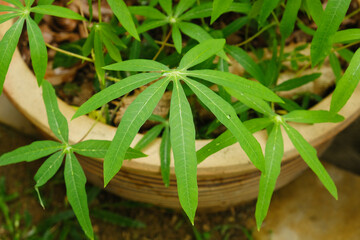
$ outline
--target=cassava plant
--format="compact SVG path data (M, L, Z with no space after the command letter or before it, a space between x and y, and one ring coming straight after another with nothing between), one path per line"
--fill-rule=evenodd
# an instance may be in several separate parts
M346 16L351 0L328 0L325 10L320 0L238 0L207 1L181 0L176 4L167 0L151 0L144 6L127 6L123 0L106 0L115 16L109 23L101 20L101 1L98 2L98 21L94 21L92 5L89 0L89 15L88 19L66 8L52 5L52 1L39 1L35 7L33 1L25 0L25 5L18 0L4 0L8 5L0 5L0 23L16 18L16 20L0 42L0 92L5 80L6 74L25 22L28 35L33 70L42 89L50 128L59 141L39 141L0 156L0 166L4 165L33 160L52 154L44 163L35 176L36 189L46 183L60 167L65 157L65 180L68 198L78 220L87 236L93 239L85 189L86 178L74 153L91 157L104 158L103 170L105 187L120 170L124 160L145 156L140 151L158 136L162 136L160 152L161 172L165 186L169 186L170 164L170 150L173 152L179 199L182 207L193 225L198 201L197 178L197 165L213 153L238 142L253 164L261 173L255 216L259 230L266 216L281 166L284 150L282 128L284 130L303 159L314 172L333 197L337 198L336 186L317 157L316 151L289 122L309 124L342 121L343 117L338 113L353 93L360 78L360 50L354 53L348 48L360 42L360 29L338 30L343 20L356 14L358 9ZM128 94L141 87L145 88L124 112L113 141L89 140L70 145L68 141L68 123L58 109L55 93L51 85L44 79L47 63L46 45L38 26L43 14L83 21L87 27L88 37L81 45L81 53L73 53L47 45L69 57L94 64L99 91L79 108L72 119L102 109L111 101ZM329 111L321 110L308 110L310 98L321 100L321 96L307 94L296 100L280 97L277 93L294 89L319 78L321 73L301 74L306 69L320 67L328 56L337 82ZM300 52L307 47L307 43L297 47L291 52L285 52L286 41L296 29L312 37L310 45L310 57ZM189 98L195 99L198 104L212 113L217 118L203 128L194 124L194 108ZM152 114L165 91L172 91L169 117L165 118ZM222 125L228 128L200 150L195 149L195 137L213 138L212 133ZM133 150L130 146L143 124L149 119L160 123L144 134ZM229 73L229 55L245 69L245 76ZM266 129L268 137L264 151L251 133ZM264 51L251 41L264 34L265 42L272 57L265 57ZM297 76L282 83L278 82L279 74L286 69L296 72ZM246 40L230 45L229 36L243 31ZM338 55L350 63L343 76ZM305 25L304 21L313 20L317 26L316 30ZM162 40L156 40L156 30L162 30ZM220 18L224 14L232 16L230 22ZM219 20L225 27L213 27ZM249 37L249 32L255 29L255 33ZM255 57L250 57L249 48Z

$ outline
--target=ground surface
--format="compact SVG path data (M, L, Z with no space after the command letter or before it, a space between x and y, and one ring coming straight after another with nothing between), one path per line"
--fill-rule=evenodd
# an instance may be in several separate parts
M332 163L324 163L337 185L339 192L339 201L333 200L310 170L305 171L303 175L293 182L275 193L273 199L268 216L260 233L255 230L254 211L255 201L217 213L198 213L195 222L196 230L190 225L182 213L147 205L127 201L102 191L96 197L90 204L91 211L104 210L139 221L146 225L140 228L124 227L108 223L109 216L92 218L95 232L100 240L127 239L228 239L274 239L278 240L287 239L355 239L359 239L360 233L360 177L355 174L360 174L360 119L335 139L333 144L321 159ZM52 216L66 215L66 210L70 209L66 201L62 175L58 174L47 186L41 189L45 202L46 210L42 209L38 202L33 186L33 177L41 162L27 163L4 167L0 167L0 177L5 177L6 195L14 194L20 195L13 200L5 203L10 210L9 221L16 221L17 212L21 220L19 226L14 230L12 236L7 229L2 209L0 213L0 239L14 239L15 234L21 234L25 235L45 223L49 223L46 227L47 232L66 232L68 228L75 230L79 229L75 220L65 220L52 224L45 220ZM0 124L0 154L9 151L14 148L31 142L32 138L27 138L8 127ZM97 192L95 188L89 185L88 192ZM117 223L126 224L128 220L118 219ZM47 234L45 230L37 234L42 237ZM337 165L350 171L340 169L332 164ZM78 239L69 236L65 239ZM139 222L133 223L142 226Z

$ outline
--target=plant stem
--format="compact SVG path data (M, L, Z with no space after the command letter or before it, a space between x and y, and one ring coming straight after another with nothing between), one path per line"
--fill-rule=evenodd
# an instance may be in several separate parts
M98 0L98 15L99 23L103 22L102 21L101 6L101 0Z
M350 43L348 44L335 49L334 47L332 50L332 52L339 51L352 46L360 43L360 41L355 41L357 42Z
M156 43L160 45L164 44L165 43L165 46L175 48L175 45L173 44L164 42L165 41L154 40L155 42Z
M94 60L90 58L85 57L71 52L58 48L47 43L46 44L47 47L56 51L67 55L70 56L81 59L85 61L92 62L94 62Z
M163 43L156 54L153 58L152 60L156 60L159 55L163 49L164 49L165 45L170 37L172 32L172 30L171 28L164 40Z
M256 34L242 42L238 44L235 45L238 47L244 45L250 42L260 35L265 31L276 24L274 21L273 23L271 23L266 26L256 33Z
M344 20L345 19L348 19L352 17L360 12L360 8L359 8L354 11L345 16Z
M104 104L101 108L100 112L97 116L94 123L92 125L89 129L84 135L78 142L82 142L89 134L97 124L99 121L100 117L103 113L103 111L105 106Z
M106 76L106 79L111 80L109 81L118 82L122 80L114 77L108 76Z

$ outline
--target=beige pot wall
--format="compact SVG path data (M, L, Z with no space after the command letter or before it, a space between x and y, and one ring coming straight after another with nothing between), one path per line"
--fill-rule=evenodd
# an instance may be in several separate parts
M199 208L224 207L252 199L256 197L259 178L259 173L250 163L248 158L237 143L211 156L198 166L199 201ZM160 171L159 149L160 139L158 139L143 151L150 156L125 162L119 174L112 180L107 189L121 196L134 200L152 203L161 206L179 208L179 203L177 197L176 183L172 160L171 167L171 185L168 189L163 186ZM42 131L55 138L49 129L44 105L42 101L41 90L37 85L35 77L23 61L18 51L16 51L10 66L4 86L4 92L17 109L37 127ZM340 123L326 123L313 125L297 124L292 124L311 144L320 150L339 132L357 118L360 112L360 88L358 87L346 106L340 113L347 119ZM282 172L279 178L278 187L287 183L300 174L306 167L286 135L284 133L284 155ZM58 99L60 109L69 121L70 134L70 142L75 143L83 137L95 121L85 116L70 121L74 113L74 109ZM90 182L102 186L102 159L79 158ZM98 122L86 139L98 139L111 140L115 134L116 128ZM323 109L328 111L331 98L330 95L312 109L315 110ZM264 149L266 141L266 131L261 131L254 134ZM11 23L7 22L0 25L0 39ZM211 140L199 140L195 142L198 150ZM142 137L139 133L133 142L132 147Z

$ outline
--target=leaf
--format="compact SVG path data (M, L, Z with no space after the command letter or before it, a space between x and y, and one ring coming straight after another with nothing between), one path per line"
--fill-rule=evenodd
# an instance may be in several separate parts
M104 222L106 222L119 226L124 227L143 228L147 226L142 222L126 217L120 215L113 212L99 209L95 209L91 211L91 215L96 218L100 219Z
M29 41L31 60L32 64L37 80L39 86L41 85L44 78L47 67L47 64L48 58L46 45L40 29L34 20L32 20L28 15L26 19L27 26L27 30Z
M84 56L88 56L91 52L91 50L92 50L94 46L94 42L95 28L92 28L82 48L82 52Z
M204 103L222 124L230 130L237 140L251 161L261 172L264 168L264 160L262 152L260 145L257 141L252 135L243 125L232 106L211 90L205 86L201 84L186 78L183 79L186 83L200 100L200 101Z
M194 39L200 43L202 43L205 41L213 38L210 34L201 27L195 24L187 22L180 22L178 25L181 31L188 36L193 39ZM219 56L224 59L228 59L228 58L222 48L218 53L215 53Z
M10 13L2 15L0 13L0 24L5 22L13 18L17 17L21 15L21 13Z
M198 201L197 172L197 163L195 145L195 128L191 109L179 80L175 80L172 95L170 107L170 117L169 121L171 130L170 133L171 144L175 163L175 171L177 182L177 186L180 203L185 212L192 224L194 224L194 219Z
M335 123L340 122L344 120L344 117L338 114L331 112L323 110L295 110L283 116L284 120L289 121L303 123L321 123L330 122Z
M333 38L333 43L348 43L358 41L360 40L360 29L356 28L357 29L349 29L338 31L335 34Z
M340 62L337 56L333 53L332 52L329 56L329 59L330 65L334 74L336 78L336 83L342 76L342 70Z
M94 59L95 70L98 77L99 81L102 86L105 86L105 72L103 68L105 66L105 62L103 52L103 48L101 32L101 31L97 29L95 30L94 41L94 51L95 61Z
M182 13L191 7L193 6L196 1L197 0L180 0L179 4L176 7L174 15L175 18L179 17Z
M140 140L135 146L134 149L141 151L143 149L147 146L157 138L163 129L164 127L164 125L162 124L158 125L157 125L152 128L145 134L144 135Z
M219 136L203 147L199 150L197 152L197 158L198 164L202 162L204 160L209 156L223 149L236 143L238 141L237 140L229 130L227 130ZM268 118L255 118L257 119L253 119L243 122L244 126L252 133L259 131L265 128L273 122Z
M89 214L89 210L87 200L86 189L85 191L86 178L83 170L75 156L72 152L66 154L64 174L67 196L69 202L82 228L85 233L90 239L94 239L94 236Z
M141 74L132 75L104 89L91 97L88 101L81 105L77 111L71 119L74 119L80 116L88 113L121 96L139 87L147 84L157 79L161 76L161 73L139 73Z
M39 14L50 15L58 17L72 19L77 20L81 20L86 21L86 19L80 15L71 10L67 8L53 5L39 5L32 8L30 8L30 12L38 13Z
M24 9L24 6L22 2L18 0L3 0L3 1L11 4L21 9Z
M37 5L50 5L55 1L53 0L38 0L37 3ZM35 14L34 17L34 21L38 24L39 24L43 17L43 15L41 14Z
M109 147L111 143L111 141L101 140L86 140L81 142L80 142L72 146L72 150L78 154L82 155L83 156L97 158L104 158ZM128 149L125 155L124 159L133 159L148 156L135 149L129 148Z
M233 0L214 0L213 3L213 8L211 16L211 20L210 24L213 24L216 19L222 14L226 12L230 6L232 4Z
M315 80L321 76L321 73L314 73L312 74L306 75L299 77L287 80L284 82L278 85L273 88L273 91L288 91L299 87Z
M332 46L333 38L341 23L344 18L348 8L351 0L329 0L327 4L326 8L321 19L321 21L315 34L311 44L311 58L313 67L323 60L330 52Z
M336 200L338 198L337 194L337 190L335 185L331 178L328 174L318 158L316 150L309 144L299 132L285 122L282 123L282 124L295 148L296 148L303 159L307 164L314 172L318 177L319 179Z
M209 3L203 3L190 9L190 10L180 16L179 17L180 20L190 20L198 18L202 18L209 17L211 16L213 7L211 2L207 2Z
M265 75L263 71L260 67L244 50L239 47L234 46L226 45L225 50L228 53L253 77L262 83L265 83Z
M21 16L9 29L5 34L0 42L0 53L1 51L0 58L0 94L2 93L4 81L14 52L15 50L21 34L25 19Z
M0 4L0 12L11 12L22 13L22 11L20 9L5 5Z
M172 1L170 0L159 0L159 3L161 7L166 13L168 16L172 16Z
M227 25L227 26L222 29L224 39L225 38L226 38L240 29L244 26L249 22L249 18L247 16L236 19Z
M57 101L57 97L56 97L54 88L52 86L49 82L45 81L44 80L42 85L43 93L43 98L45 105L46 111L47 113L48 123L52 132L54 133L56 137L64 143L68 143L68 124L66 118L62 114L59 109Z
M144 59L133 59L135 60L130 60L124 61L106 66L103 68L107 70L120 71L166 71L170 70L168 67L161 63L152 60Z
M60 167L62 163L64 156L65 155L63 151L58 151L60 152L55 153L46 160L41 166L34 177L34 179L36 182L35 188L41 187L42 186L47 183L47 181L53 177Z
M182 36L180 32L179 28L177 24L173 24L172 27L172 36L173 42L175 46L176 51L180 54L182 50Z
M322 4L320 0L305 0L306 3L309 10L310 14L317 26L319 26L322 18L322 16L324 12Z
M330 111L335 112L337 112L341 110L341 109L346 103L351 96L354 91L360 80L360 49L358 49L355 53L349 65L341 79L338 81L331 100Z
M267 214L273 192L274 192L277 179L280 173L281 167L281 162L284 152L284 147L282 135L280 125L279 123L275 123L268 137L265 150L265 171L261 174L259 186L259 192L256 207L255 215L257 224L257 228L260 229L261 225Z
M142 92L138 96L130 105L127 109L119 125L114 138L109 148L104 160L104 185L106 186L121 168L126 152L140 128L149 117L160 100L169 82L169 78L164 78L151 85Z
M222 50L225 43L225 39L208 39L197 45L191 49L184 55L179 64L179 69L184 70L185 70L202 62L206 60L217 53Z
M165 15L155 8L147 6L132 6L128 8L131 13L135 15L138 15L146 17L148 19L165 19L167 18Z
M276 8L279 2L279 0L263 0L263 3L260 10L258 20L259 28L260 28L264 26L267 19L270 15L272 11Z
M121 62L122 60L121 53L120 55L120 50L111 42L110 38L109 38L102 33L102 37L101 39L105 46L110 56L114 61Z
M277 102L283 102L280 98L268 88L256 82L249 80L228 72L224 72L212 70L193 70L185 72L189 76L200 78L213 83L219 85L230 88L235 89L238 91L270 101Z
M161 26L163 26L169 23L169 21L167 20L149 20L151 21L146 21L140 26L139 26L137 30L139 34L142 33L146 32L152 29L157 28Z
M285 10L283 14L283 16L280 23L280 32L283 38L284 39L288 38L294 30L295 23L302 0L288 0L286 4Z
M16 163L23 162L23 161L30 162L41 158L51 154L61 149L62 148L62 144L57 142L45 140L43 141L37 141L30 144L26 146L20 147L16 149L15 150L4 154L0 156L0 166L3 166Z
M62 151L58 151L60 152L55 153L46 160L41 166L34 177L34 179L36 182L35 189L38 195L39 200L42 207L45 208L38 188L42 186L48 182L48 180L52 178L59 169L62 163L64 156L64 152Z
M171 148L170 131L169 126L166 126L162 135L162 137L160 147L160 153L161 169L161 173L162 177L165 187L168 187L170 184L170 163L171 159L170 156L171 152Z
M123 0L107 0L108 3L114 14L122 25L129 33L132 36L137 40L140 41L140 39L134 23L131 14Z
M342 50L337 50L337 51L342 58L349 63L351 62L351 60L354 55L354 54L351 50L347 49L340 49Z

